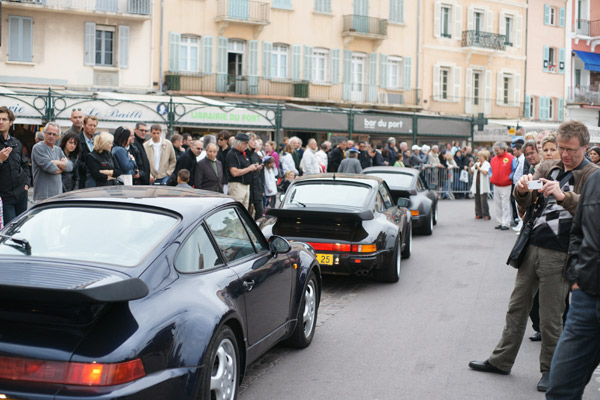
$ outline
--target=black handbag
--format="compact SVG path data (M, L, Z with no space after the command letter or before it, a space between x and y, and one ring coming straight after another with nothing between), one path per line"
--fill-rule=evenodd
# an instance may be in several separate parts
M539 192L537 197L527 210L523 222L523 227L515 243L507 260L506 264L518 269L523 261L527 248L531 232L533 228L535 220L540 216L544 206L544 201L543 196Z

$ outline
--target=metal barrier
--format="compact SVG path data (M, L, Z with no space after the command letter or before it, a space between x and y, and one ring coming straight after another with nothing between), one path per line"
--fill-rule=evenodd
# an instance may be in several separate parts
M471 194L471 188L473 181L473 175L469 169L463 170L456 167L451 167L447 168L442 166L437 167L433 167L429 165L422 166L421 175L422 179L425 181L429 188L437 192L442 199L451 199L467 197ZM466 177L463 172L461 180L461 171L466 171Z

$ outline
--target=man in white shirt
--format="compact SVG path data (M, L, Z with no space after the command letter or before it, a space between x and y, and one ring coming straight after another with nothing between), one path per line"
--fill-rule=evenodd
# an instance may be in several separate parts
M313 174L317 174L321 172L319 161L316 155L317 149L317 143L315 139L309 139L308 143L301 160L300 166L305 175Z
M328 153L331 148L331 142L327 141L325 141L321 143L320 149L316 154L318 158L319 162L319 164L323 167L321 171L327 171L328 159L327 153Z

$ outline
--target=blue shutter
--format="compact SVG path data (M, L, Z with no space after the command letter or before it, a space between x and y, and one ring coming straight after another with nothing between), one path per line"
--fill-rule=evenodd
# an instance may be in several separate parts
M565 8L563 7L564 8L560 8L559 15L559 25L560 27L564 27L565 25Z
M226 88L227 78L227 67L228 39L224 37L218 37L217 52L217 92L225 92Z
M558 121L561 122L563 121L564 117L564 100L563 98L559 98L558 101Z
M263 45L262 46L263 50L262 69L262 75L264 79L271 79L271 64L272 48L273 46L271 42L267 42L263 41Z
M377 53L371 53L369 56L369 78L368 101L374 104L377 100Z
M180 48L181 34L174 32L169 32L169 71L174 72L179 70Z
M351 96L352 78L352 74L351 70L352 66L352 52L348 50L344 50L343 53L343 100L348 101L350 100Z
M280 8L292 10L292 1L290 0L273 0L273 8Z
M203 39L203 63L202 72L205 74L213 74L213 41L214 41L212 36L204 36Z
M301 61L302 45L293 45L292 48L292 80L295 81L300 81L301 79Z
M549 25L550 23L550 5L546 4L544 6L544 23L545 25Z
M406 90L410 90L411 88L411 67L412 61L411 57L405 57L404 60L404 89Z
M538 97L539 101L539 106L538 119L540 120L544 120L544 97L540 96Z
M340 74L339 75L340 65L340 50L338 49L333 49L331 55L332 53L331 72L331 83L334 84L339 84Z
M549 46L544 46L543 51L543 70L544 72L548 72L550 67L549 62Z
M249 0L228 0L228 17L233 18L247 20L249 12Z
M120 68L128 68L129 50L129 33L130 31L129 26L119 26L118 36L119 35L118 41L119 45L118 60Z
M304 46L304 62L303 79L308 82L312 81L313 59L313 48L309 46Z
M380 69L379 84L380 88L387 89L388 83L387 84L388 72L388 56L383 54L380 54Z
M390 22L395 23L403 23L403 0L390 0L390 7L389 18Z
M95 65L95 38L96 24L92 22L86 22L85 25L84 51L84 65Z
M565 50L564 48L560 48L559 51L559 62L558 64L560 73L563 74L565 73Z
M331 13L331 0L315 0L315 2L314 7L316 12L327 13Z
M531 97L528 95L527 94L525 98L524 109L524 117L527 118L531 118L530 112L531 102Z
M250 40L249 43L249 52L248 75L248 89L250 95L254 95L258 94L258 40Z

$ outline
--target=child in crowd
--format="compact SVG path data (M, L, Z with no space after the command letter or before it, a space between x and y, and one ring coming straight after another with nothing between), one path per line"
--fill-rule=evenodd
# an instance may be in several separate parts
M294 172L292 171L287 171L284 176L284 180L280 183L279 187L279 191L283 193L285 193L287 190L292 181L294 180L296 176Z

